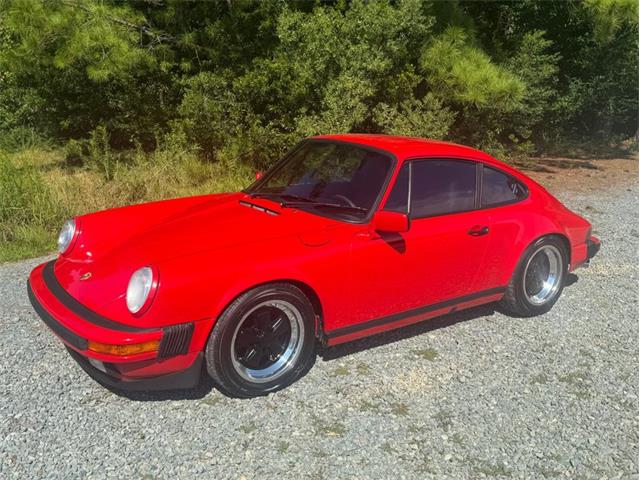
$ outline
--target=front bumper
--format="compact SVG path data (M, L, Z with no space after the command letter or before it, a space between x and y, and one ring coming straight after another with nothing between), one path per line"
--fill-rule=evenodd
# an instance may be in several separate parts
M191 366L184 370L177 372L145 378L129 378L125 377L118 371L116 365L102 362L99 369L86 358L72 348L66 347L70 354L77 362L86 373L99 383L107 387L121 390L132 391L154 391L192 388L199 384L202 368L202 364L203 360L202 353L199 353Z
M54 261L36 267L31 274L27 284L29 298L35 310L44 322L65 344L74 358L79 362L83 369L102 384L124 390L160 390L195 387L199 380L202 363L201 348L190 348L195 328L194 322L157 328L146 328L129 325L108 319L78 302L59 283L54 272ZM133 345L156 340L160 343L157 351L121 356L96 352L90 349L90 342L97 342L118 345ZM202 329L200 324L197 329L200 334Z

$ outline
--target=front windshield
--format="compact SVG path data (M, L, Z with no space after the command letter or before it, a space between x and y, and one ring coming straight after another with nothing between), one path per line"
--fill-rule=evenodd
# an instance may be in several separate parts
M392 160L388 155L352 144L322 141L308 141L295 151L288 159L266 175L264 180L251 190L252 195L273 198L285 204L295 204L295 208L301 208L323 215L343 219L357 220L365 217L374 205L388 175Z

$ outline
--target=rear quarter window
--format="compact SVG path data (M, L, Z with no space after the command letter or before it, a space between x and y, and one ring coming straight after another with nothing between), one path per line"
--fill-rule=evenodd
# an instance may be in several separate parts
M517 202L524 199L528 194L527 188L520 182L510 175L506 173L490 167L484 166L483 169L482 182L481 205L485 208Z

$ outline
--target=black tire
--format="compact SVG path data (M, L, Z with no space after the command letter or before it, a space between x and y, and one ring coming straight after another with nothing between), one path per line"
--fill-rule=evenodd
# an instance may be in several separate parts
M219 318L212 331L205 350L207 370L221 392L231 397L246 398L265 395L283 388L296 381L308 372L315 362L315 315L312 305L300 289L288 283L275 283L257 287L241 295L228 306ZM289 347L295 343L298 349L271 377L265 373L263 377L251 376L269 370L249 367L236 351L238 344L236 340L247 331L257 331L255 324L251 324L251 316L260 309L271 309L277 312L280 307L284 318L289 321ZM269 365L268 369L277 367L277 363L285 359L286 350L278 358L275 365ZM255 347L261 352L255 356L265 359L263 347ZM271 354L266 354L267 362L272 361ZM256 351L252 346L249 350ZM286 333L280 338L286 338ZM250 326L245 328L248 321Z
M530 317L540 315L549 311L560 297L565 284L568 271L568 252L564 241L555 235L541 238L528 247L522 256L517 266L500 305L505 312L521 317ZM550 251L551 255L559 254L559 268L556 288L551 290L543 301L537 302L532 299L536 296L527 293L527 267L536 255L545 254Z

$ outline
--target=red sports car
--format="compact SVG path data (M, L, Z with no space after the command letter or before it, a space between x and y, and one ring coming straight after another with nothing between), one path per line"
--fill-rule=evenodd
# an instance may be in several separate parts
M334 135L306 139L245 191L155 202L83 215L67 222L59 235L59 257L34 269L28 281L28 293L36 311L86 371L103 384L128 389L185 388L197 384L203 365L221 391L237 398L264 395L294 382L312 366L317 344L332 345L497 300L505 310L521 317L546 313L560 297L568 272L588 262L599 251L600 241L592 235L590 223L568 209L532 179L484 153L464 146L420 139L377 135Z

